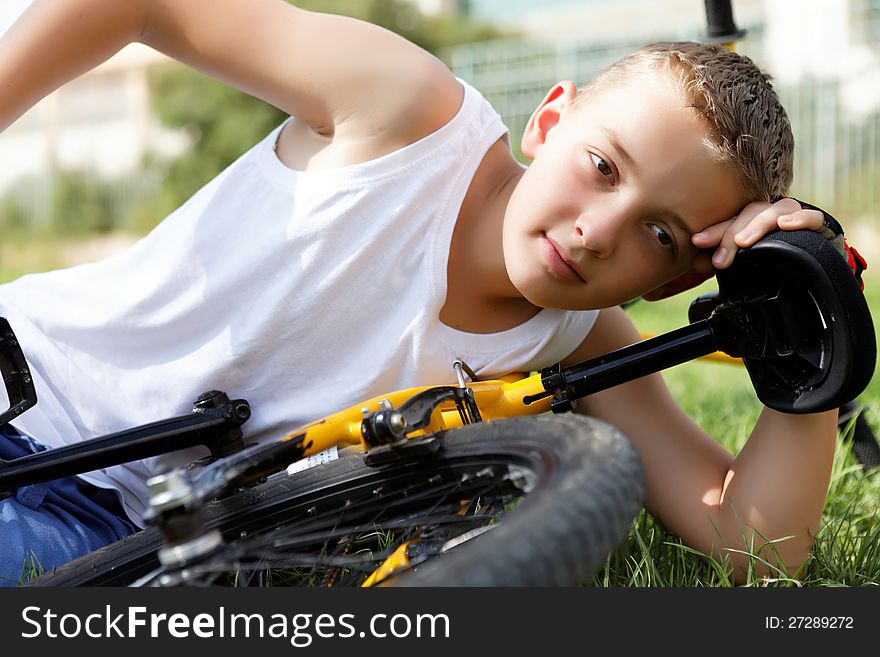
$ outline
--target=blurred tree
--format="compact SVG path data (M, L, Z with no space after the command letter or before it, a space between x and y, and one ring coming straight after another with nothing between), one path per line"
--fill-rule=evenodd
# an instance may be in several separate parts
M5 233L11 231L21 231L27 227L27 216L18 198L12 193L8 193L0 199L0 229Z
M101 179L90 172L75 170L60 173L55 177L48 221L48 228L57 235L67 235L89 233L105 233L116 227L117 215L113 193L113 183Z
M164 181L158 192L131 212L129 227L139 231L147 230L184 201L281 122L286 116L274 107L182 66L172 66L154 71L151 82L154 108L160 120L168 127L185 130L193 141L185 153L169 164L145 163L154 173L160 173ZM425 16L408 0L297 0L291 3L303 8L359 18L386 27L442 58L443 49L457 44L487 40L510 35L490 25L473 22L463 17Z

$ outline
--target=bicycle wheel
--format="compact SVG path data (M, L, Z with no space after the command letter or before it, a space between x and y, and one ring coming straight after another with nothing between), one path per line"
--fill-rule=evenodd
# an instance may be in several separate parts
M586 581L624 538L641 507L644 487L640 460L627 439L608 424L587 417L546 415L480 423L435 434L441 448L431 456L396 457L378 466L367 465L360 453L294 475L275 478L205 507L206 525L220 529L227 544L215 555L187 569L185 584L196 585L228 584L232 572L235 585L271 570L273 577L283 576L289 583L319 585L359 584L403 542L408 546L410 566L381 583L404 586L518 586L575 585ZM153 527L70 563L30 583L41 586L129 585L149 572L146 584L164 583L155 554L162 544L160 533Z

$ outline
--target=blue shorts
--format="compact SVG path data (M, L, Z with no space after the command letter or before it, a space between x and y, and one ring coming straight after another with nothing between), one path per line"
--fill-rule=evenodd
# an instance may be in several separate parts
M0 586L15 586L40 572L46 571L137 531L136 526L125 516L116 491L99 488L77 477L66 478L20 487L15 496L0 500ZM0 459L12 459L48 449L43 445L7 425L0 429Z

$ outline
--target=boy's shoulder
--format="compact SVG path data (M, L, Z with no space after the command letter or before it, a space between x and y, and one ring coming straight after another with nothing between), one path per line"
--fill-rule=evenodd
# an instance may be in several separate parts
M465 92L460 82L447 70L432 71L420 76L413 73L408 82L404 79L386 83L383 93L364 109L362 115L354 111L348 119L339 121L329 133L320 132L303 121L290 122L283 129L278 139L277 152L282 162L295 170L322 170L363 163L389 154L416 142L440 129L453 119L461 107Z

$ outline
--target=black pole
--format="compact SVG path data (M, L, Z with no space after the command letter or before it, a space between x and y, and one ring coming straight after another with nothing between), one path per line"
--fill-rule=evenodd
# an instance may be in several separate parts
M731 0L705 0L706 23L707 27L704 40L710 43L732 43L743 38L747 32L737 27L734 20Z

